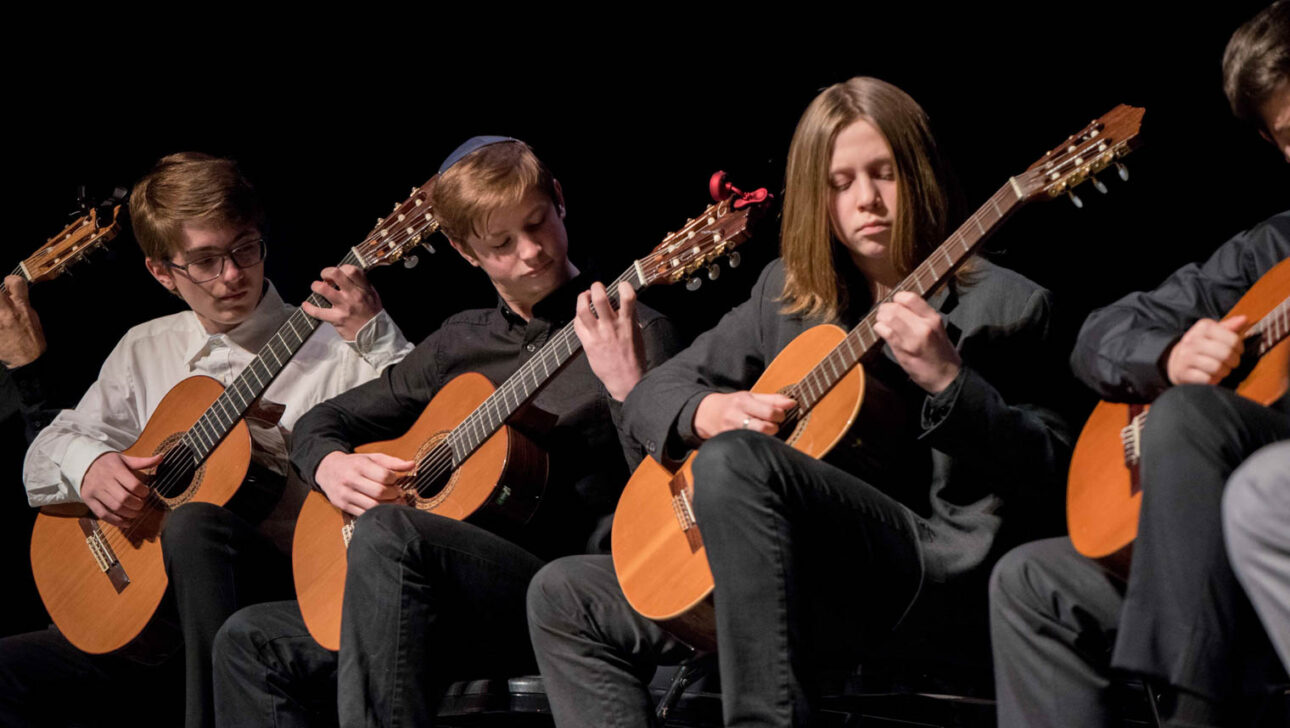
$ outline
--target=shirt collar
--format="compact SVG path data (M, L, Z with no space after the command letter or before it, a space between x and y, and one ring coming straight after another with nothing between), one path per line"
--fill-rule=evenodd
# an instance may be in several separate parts
M198 334L188 353L186 361L190 368L211 351L226 342L248 351L258 351L285 322L288 315L283 302L272 283L266 280L264 293L250 317L226 333L209 334L192 311L188 311L188 317Z
M579 294L588 289L595 278L591 272L581 272L577 276L562 285L546 297L533 306L533 319L560 325L573 319L576 311L576 301ZM511 309L499 295L498 300L498 308L504 319L510 324L522 326L526 324L525 320Z

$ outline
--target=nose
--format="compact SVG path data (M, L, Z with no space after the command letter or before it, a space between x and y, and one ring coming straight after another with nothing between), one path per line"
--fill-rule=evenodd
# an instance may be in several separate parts
M520 236L517 241L517 252L521 259L527 262L532 261L540 261L544 256L544 251L540 241L532 236L526 234Z
M235 283L245 276L245 271L240 267L235 264L231 257L226 257L223 261L223 267L220 278L224 281L229 284Z
M862 175L855 180L854 185L856 188L856 203L858 207L863 210L869 210L879 206L883 203L877 187L872 180L867 177Z

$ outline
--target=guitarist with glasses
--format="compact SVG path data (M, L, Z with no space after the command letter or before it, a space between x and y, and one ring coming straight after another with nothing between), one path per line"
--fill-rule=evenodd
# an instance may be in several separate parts
M0 723L9 726L57 724L99 719L118 710L146 723L177 724L180 717L168 708L182 698L186 726L212 725L211 646L217 629L238 607L282 594L290 585L289 560L280 546L303 493L286 480L291 426L314 404L377 376L411 349L358 269L326 268L312 289L333 304L326 310L306 304L308 314L331 324L309 339L247 415L253 442L251 475L226 507L193 501L173 509L161 534L162 551L184 649L127 649L127 654L91 655L78 651L55 629L0 640ZM127 528L143 511L149 492L147 471L162 457L132 457L121 454L137 438L170 388L189 376L206 375L228 386L293 311L264 277L263 209L256 193L234 162L194 152L166 156L135 186L129 203L133 227L153 279L184 301L189 310L148 321L129 330L104 363L99 376L74 409L63 411L38 435L26 456L24 481L32 506L83 503L102 521Z
M1225 242L1205 263L1185 265L1152 291L1131 294L1091 314L1082 327L1070 364L1079 378L1107 400L1152 403L1141 432L1141 453L1138 467L1141 502L1128 576L1077 553L1069 537L1042 541L1016 549L1001 560L992 576L990 601L1000 726L1118 725L1110 692L1112 669L1140 675L1164 691L1159 707L1167 725L1248 726L1266 703L1261 700L1286 679L1227 559L1223 530L1237 544L1243 517L1221 524L1220 505L1229 475L1260 446L1290 437L1290 419L1284 409L1264 406L1219 386L1239 364L1247 343L1238 332L1255 321L1226 313L1270 269L1290 257L1290 212L1282 212ZM1234 112L1290 156L1290 2L1279 0L1242 26L1231 38L1223 58L1224 88ZM1283 480L1290 468L1283 454L1278 475ZM1232 515L1249 507L1230 503Z
M535 668L527 634L524 595L531 577L548 560L567 553L606 552L613 506L630 469L642 458L641 447L618 430L620 403L643 373L680 347L670 321L637 302L632 286L620 286L621 307L615 312L603 286L580 272L569 259L563 194L559 183L527 144L508 137L473 137L452 152L441 166L433 197L435 216L464 261L482 270L499 295L496 307L457 313L379 379L317 406L299 422L292 460L299 473L338 508L357 517L349 543L339 653L330 652L313 640L295 601L254 605L227 622L216 643L218 716L221 726L330 724L345 725L433 725L442 692L452 680L531 673ZM571 321L585 352L554 373L514 424L548 454L549 471L539 506L529 522L500 536L478 525L409 507L397 482L418 464L380 453L355 453L356 446L403 435L437 394L456 379L479 372L498 387L535 356Z

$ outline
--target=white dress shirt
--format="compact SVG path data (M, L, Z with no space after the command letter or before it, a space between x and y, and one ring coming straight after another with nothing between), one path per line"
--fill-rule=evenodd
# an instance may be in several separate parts
M125 450L136 440L163 397L182 379L203 374L229 386L262 346L285 322L296 307L285 304L269 283L252 316L227 333L209 334L191 310L159 318L131 328L104 362L98 379L92 384L75 409L62 411L34 440L24 462L24 481L32 507L78 501L81 482L90 465L105 452ZM413 348L384 309L362 327L353 342L345 342L331 324L325 323L308 339L266 391L261 400L281 405L282 413L276 425L256 422L248 416L258 461L280 474L286 474L290 427L312 406L376 377L387 366L404 358Z

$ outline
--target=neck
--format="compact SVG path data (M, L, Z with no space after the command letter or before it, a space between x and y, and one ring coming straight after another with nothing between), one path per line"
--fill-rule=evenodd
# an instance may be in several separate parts
M502 299L511 311L526 321L530 321L533 317L533 307L553 293L566 283L579 275L580 271L570 261L566 261L564 274L552 288L529 296L516 295L495 285Z

